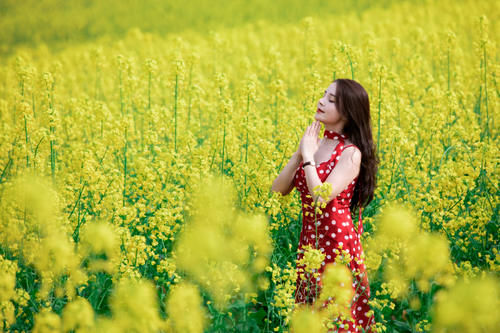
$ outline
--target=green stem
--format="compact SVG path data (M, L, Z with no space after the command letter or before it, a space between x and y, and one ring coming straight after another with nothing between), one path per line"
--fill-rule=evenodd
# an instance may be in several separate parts
M274 109L275 118L274 121L275 129L273 135L276 133L277 133L278 121L278 112L277 107L278 109L278 104L277 99L278 99L277 95L275 96Z
M151 92L152 78L152 74L150 70L148 80L148 110L152 109L151 108Z
M2 183L5 175L8 169L9 168L13 161L11 157L9 157L9 159L6 165L3 169L0 175L0 184Z
M450 50L448 47L447 59L447 63L448 79L448 91L450 91Z
M188 93L188 122L187 120L188 125L190 124L190 120L191 106L191 93L192 75L192 70L193 66L191 63L190 70L189 78Z
M125 206L126 187L127 173L127 148L128 144L127 135L127 127L125 130L125 137L124 156L124 183L122 195L122 205Z
M29 161L28 148L29 140L27 127L27 123L26 116L24 116L25 131L26 149L26 167L29 167Z
M55 158L56 154L55 147L55 140L51 138L50 143L50 154L51 170L51 174L53 183L55 183L55 162L56 164ZM53 114L54 112L53 108L54 102L54 98L53 94L54 86L55 83L53 83L51 89L52 90L47 90L47 96L49 101L49 105L50 113ZM52 138L55 132L55 128L53 125L52 120L49 129Z
M81 199L83 191L86 185L86 183L85 182L82 186L81 190L80 190L78 198L74 205L72 210L69 215L68 220L70 219L73 214L73 213L75 210Z
M50 151L51 169L52 180L54 183L55 179L55 152L54 141L52 138L50 141ZM50 132L52 135L55 131L55 130L54 126L50 126Z
M486 48L487 47L483 46L483 50L484 68L484 76L485 94L485 98L486 116L487 120L486 129L488 136L488 140L489 138L489 119L488 102L487 83L487 65Z
M174 106L174 151L177 152L176 143L177 125L177 107L178 89L178 74L176 74L176 79L175 77L176 82L175 87Z
M380 137L381 127L380 129L381 123L381 74L379 77L379 84L378 103L378 125L377 144L377 152L381 151L380 150L379 146L380 142Z
M23 96L23 102L24 100L24 80L21 79L20 83L20 87L21 91L20 91L22 98Z
M319 196L315 199L313 208L314 210L314 223L313 221L315 228L315 249L318 249L319 244L318 237L317 218L316 210L318 199L319 201ZM318 292L318 285L316 282L318 281L314 281L315 294L313 295L317 296ZM315 272L313 270L311 273L314 280L315 280L314 275ZM315 301L315 299L313 296L313 301Z
M348 52L346 52L346 54L350 63L351 72L352 78L353 81L354 79L354 70L352 61Z
M248 167L248 154L249 136L249 130L248 132L249 126L249 110L250 94L247 94L247 105L246 124L246 135L245 154L245 163ZM247 177L248 171L246 171L245 174L244 178L245 192L245 197L247 193Z
M36 117L36 113L35 100L35 96L33 92L32 95L32 105L33 115L35 119Z
M123 93L123 87L122 76L122 72L123 71L119 70L119 78L120 96L120 110L122 115L124 114L124 110Z
M95 68L96 72L95 89L95 98L93 99L97 100L98 98L98 88L99 74L99 70L97 62L97 58L96 60L96 64Z
M224 111L223 118L223 135L222 152L221 170L221 175L223 175L224 171L224 167L225 149L225 139L226 135L225 122L225 113Z

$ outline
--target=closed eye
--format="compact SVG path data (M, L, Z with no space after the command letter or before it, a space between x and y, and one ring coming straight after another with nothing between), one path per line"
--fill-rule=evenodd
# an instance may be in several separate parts
M329 100L330 103L337 103L335 101ZM323 97L326 95L327 91L325 89Z

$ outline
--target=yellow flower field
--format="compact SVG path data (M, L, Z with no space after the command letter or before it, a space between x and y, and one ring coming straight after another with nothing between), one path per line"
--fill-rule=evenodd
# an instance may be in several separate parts
M52 0L31 6L6 2L0 15L0 225L0 328L14 332L324 332L339 329L324 315L343 312L348 294L335 284L353 282L341 267L353 259L343 252L336 268L328 271L329 284L320 299L339 297L339 303L322 310L294 305L298 237L302 225L299 193L295 190L285 197L269 190L274 179L295 150L306 127L313 121L318 99L335 78L351 78L361 83L369 93L374 137L380 161L375 198L363 211L363 243L372 294L370 303L378 332L500 332L499 178L498 97L499 58L498 45L500 8L494 1L446 0L355 2L344 5L314 1L306 10L298 1L254 2L235 1L231 7L216 1L212 7L200 1L162 8L170 17L153 14L161 2L151 0L147 8L110 0L106 5L77 1L69 17L54 9L63 2ZM309 249L302 262L313 271L321 259L317 249ZM129 13L135 9L140 22Z

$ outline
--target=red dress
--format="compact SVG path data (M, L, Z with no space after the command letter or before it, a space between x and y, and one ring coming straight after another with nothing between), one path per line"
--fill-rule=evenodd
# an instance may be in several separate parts
M318 240L316 240L316 232L314 224L314 208L312 207L313 199L305 197L310 194L306 182L305 173L301 163L297 169L294 179L294 185L300 193L302 202L303 222L299 243L299 250L304 245L309 244L314 248L318 248L326 255L318 272L322 275L326 264L333 263L337 254L333 251L337 248L340 254L339 246L342 245L342 249L350 254L352 258L349 267L352 272L356 271L361 274L353 276L353 284L354 296L351 308L351 314L355 324L351 321L342 321L338 318L334 320L339 322L339 332L362 332L361 327L367 332L371 332L371 328L374 323L374 316L367 317L365 313L370 310L368 303L370 295L370 290L364 261L361 257L363 250L360 240L360 236L363 231L360 209L358 231L355 231L350 210L350 203L358 177L353 180L339 195L328 203L326 207L322 209L322 214L316 216ZM339 141L330 159L316 166L317 174L323 183L337 164L341 154L346 147L355 145L344 146L345 135L325 130L324 136L333 139L338 139ZM311 275L309 282L301 280L297 277L296 286L295 303L312 303L320 293L321 283L317 287L307 288L307 285L317 285L315 279ZM349 323L349 330L342 329L345 323ZM297 260L302 259L303 253L298 252ZM306 211L313 214L307 216ZM300 264L296 269L303 268ZM322 281L320 276L316 281Z

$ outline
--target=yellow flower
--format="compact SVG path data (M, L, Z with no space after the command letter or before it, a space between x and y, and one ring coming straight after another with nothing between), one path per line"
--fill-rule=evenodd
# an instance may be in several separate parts
M331 194L333 188L331 183L325 181L321 184L314 187L313 190L314 196L318 197L319 196L324 202L323 202L324 206L322 206L322 208L326 207L326 201L328 201Z
M354 295L354 291L352 287L352 273L346 265L330 263L326 265L322 278L323 285L319 299L321 301L333 300L328 309L333 316L336 317L343 315L350 317L350 304Z
M91 221L86 223L81 230L80 248L83 256L93 256L90 260L88 270L95 271L103 270L111 274L116 270L119 261L120 251L120 247L119 240L117 236L118 231L115 227L108 223L104 222L97 222ZM104 255L104 259L99 258Z
M417 231L417 222L414 214L407 208L398 203L390 203L384 207L380 217L378 226L380 237L387 241L389 243L398 240L404 240L411 239Z
M51 312L49 308L43 308L40 312L35 315L35 324L33 328L33 333L48 333L52 332L56 333L61 331L61 321L59 316L55 313Z
M0 254L0 303L5 302L9 300L14 298L16 294L15 291L17 265L16 263L6 259Z
M140 331L153 332L163 327L163 323L159 316L159 306L155 289L151 282L146 280L137 280L129 278L124 278L117 283L115 290L110 300L110 303L113 316L113 320L117 326L123 329Z
M202 300L197 287L189 282L183 282L174 286L169 295L167 303L167 311L173 332L180 332L193 333L202 332L206 324L205 315L202 305Z
M479 278L475 278L468 282L462 279L454 286L448 290L442 289L437 292L435 298L435 303L432 310L435 317L434 328L436 332L450 331L459 333L464 332L492 332L497 331L500 326L500 318L497 312L500 305L500 282L494 275L486 275L485 277Z
M409 242L404 256L405 264L405 269L404 271L407 278L417 278L421 280L420 285L424 286L425 280L427 280L441 272L445 271L450 259L449 252L448 242L444 235L425 233L419 233L412 236L412 241Z
M305 267L305 271L310 273L315 271L321 267L321 263L324 261L325 255L324 253L319 250L314 248L309 244L308 244L303 247L304 253L303 258L298 261L299 266L300 265L304 265Z
M268 279L264 276L260 276L257 283L260 290L267 290L269 288L270 284Z
M235 196L234 186L216 177L210 177L193 195L194 204L197 208L192 220L187 224L185 230L178 237L175 250L176 256L176 266L190 274L199 283L211 293L216 307L221 310L227 305L230 298L241 291L246 292L254 292L256 287L252 282L252 275L263 273L269 262L272 246L268 228L267 218L261 214L247 215L236 211L233 207ZM266 286L260 283L261 288Z
M92 307L88 301L84 298L78 297L77 299L65 305L62 316L62 326L64 331L69 331L73 330L76 332L88 332L93 328L94 324L94 313Z
M322 324L324 317L322 313L306 305L301 304L295 308L292 314L290 325L291 331L295 333L317 333L326 332L326 328Z

